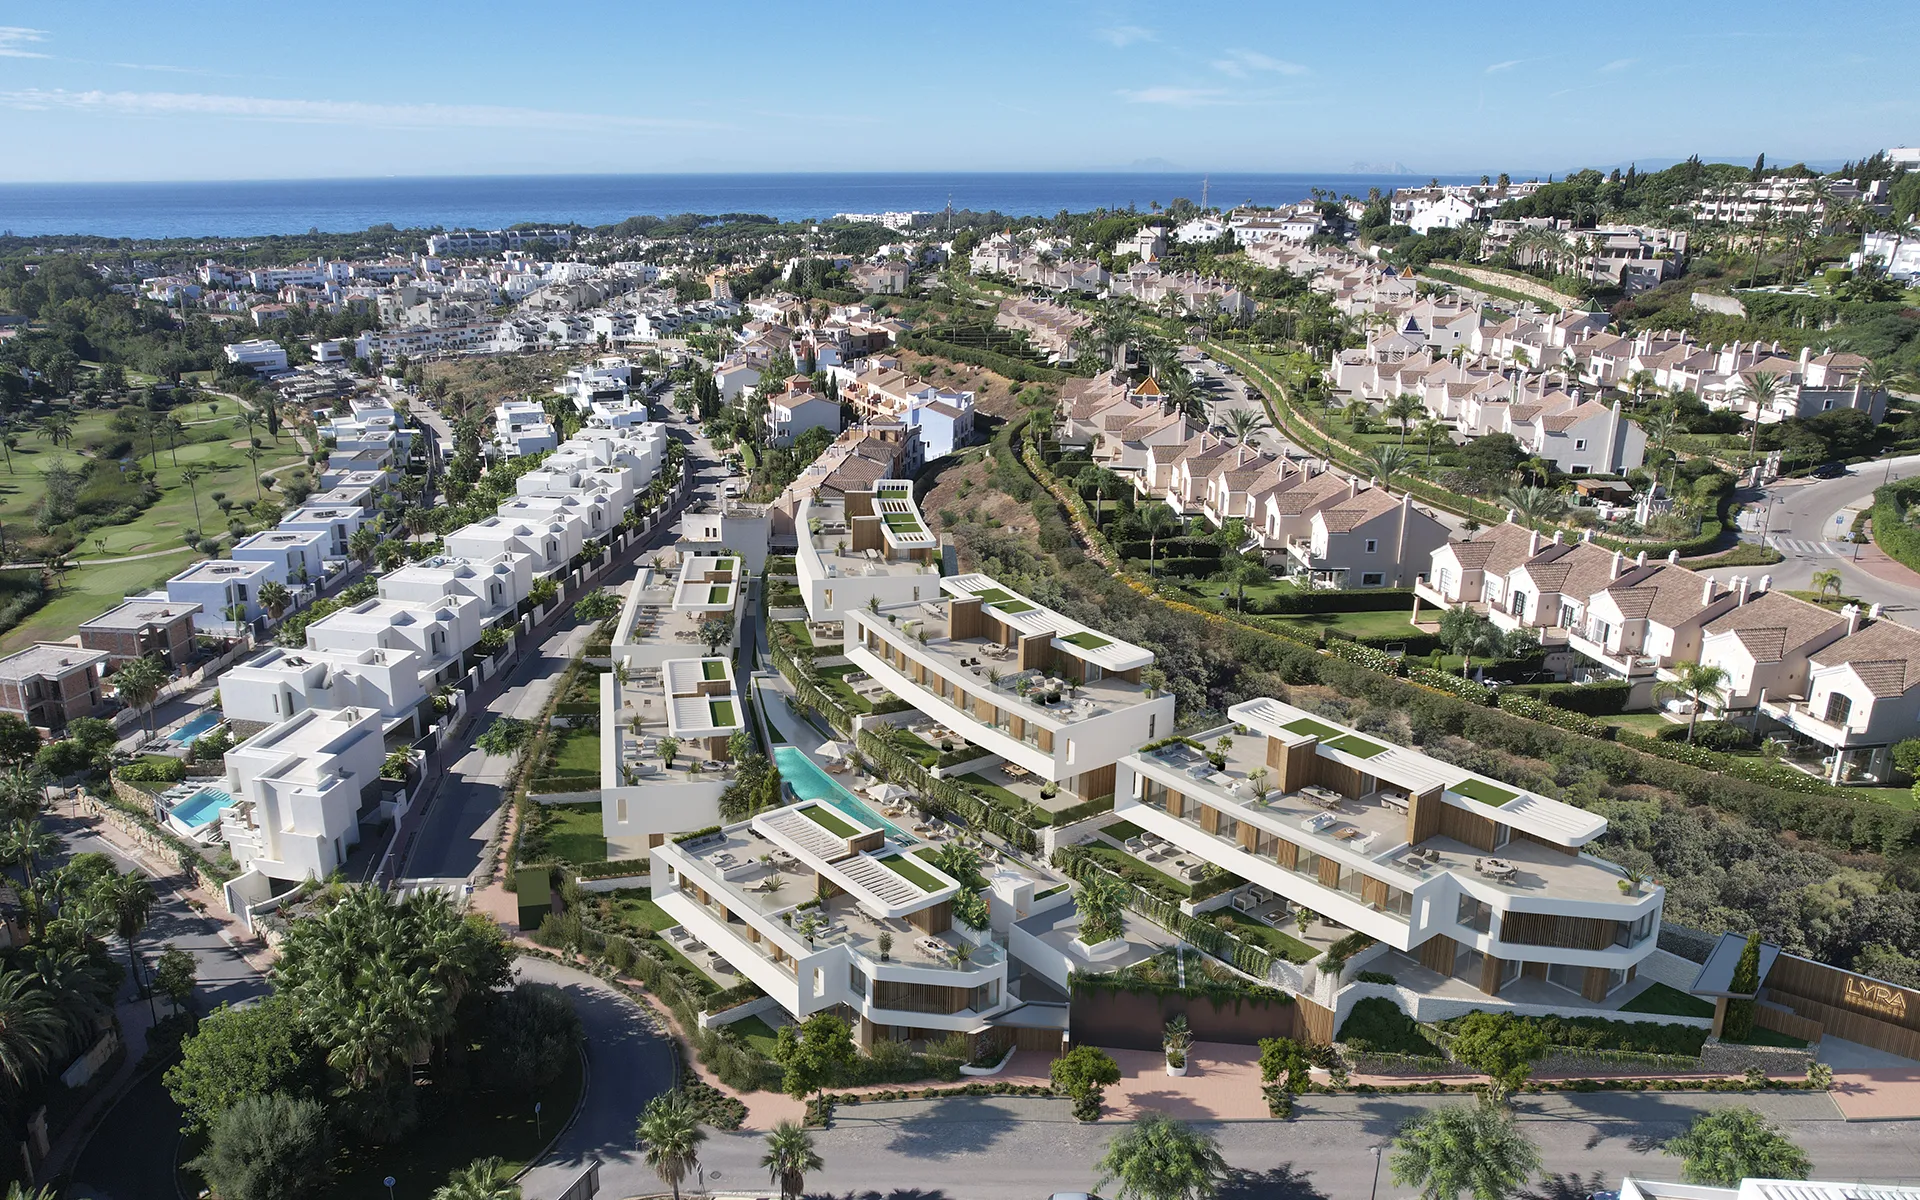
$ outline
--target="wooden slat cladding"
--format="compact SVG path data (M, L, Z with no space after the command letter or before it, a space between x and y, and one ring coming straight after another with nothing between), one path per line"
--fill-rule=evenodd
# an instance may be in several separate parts
M1117 764L1110 764L1079 774L1069 789L1086 801L1113 794L1115 787Z
M1497 995L1500 989L1502 972L1504 965L1503 960L1489 954L1483 956L1482 968L1479 989L1490 996Z
M1277 839L1274 857L1277 864L1286 869L1291 870L1295 869L1298 861L1298 846L1284 839Z
M1417 957L1421 965L1444 976L1452 976L1457 954L1457 944L1447 935L1435 935L1417 947Z
M1329 1009L1303 997L1295 997L1295 1005L1299 1013L1301 1028L1309 1041L1318 1044L1331 1044L1334 1036L1334 1012Z
M1436 788L1427 792L1410 795L1407 841L1415 847L1439 834L1443 810L1446 806L1442 796L1443 788Z
M1258 842L1262 831L1256 826L1247 821L1239 824L1237 832L1237 842L1240 848L1251 851L1256 851Z
M1584 973L1581 993L1584 998L1595 1002L1604 1001L1607 996L1612 974L1611 969L1604 967L1588 967Z
M1588 950L1601 950L1613 946L1618 922L1548 913L1507 911L1501 918L1500 940L1511 944L1544 946Z
M1455 806L1442 802L1438 834L1489 853L1495 849L1495 822Z
M1318 762L1318 783L1351 798L1364 795L1372 790L1373 776L1355 768L1316 755Z
M1825 1027L1821 1021L1802 1016L1794 1012L1784 1010L1770 1003L1760 1003L1755 1006L1754 1013L1755 1023L1761 1027L1811 1042L1817 1041L1824 1035ZM1909 1035L1909 1031L1899 1031L1899 1035ZM1911 1034L1915 1039L1920 1039L1920 1034Z
M1218 833L1219 811L1211 806L1203 804L1200 808L1199 824L1202 831L1211 835Z
M1332 888L1338 888L1341 865L1339 861L1331 858L1322 858L1318 865L1318 882L1327 887Z
M1787 994L1808 999L1844 1011L1858 1011L1878 1021L1920 1031L1920 990L1887 984L1809 960L1783 954L1777 958L1765 981L1765 989L1777 1002L1788 1003Z
M1370 876L1362 876L1361 895L1363 902L1377 908L1386 906L1389 902L1389 885L1384 881L1375 879Z
M930 906L917 912L908 915L907 920L918 929L928 933L941 933L951 928L951 917L952 903L950 899Z
M981 601L976 599L955 599L949 603L949 636L956 641L982 636L986 621Z
M1538 845L1556 853L1575 858L1579 853L1577 849L1562 845L1529 833L1518 828L1512 828L1511 832L1513 838L1526 841L1532 844Z

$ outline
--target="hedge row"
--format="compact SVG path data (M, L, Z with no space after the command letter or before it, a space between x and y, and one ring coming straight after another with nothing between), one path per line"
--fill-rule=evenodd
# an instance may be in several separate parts
M1541 700L1555 707L1591 716L1614 715L1625 712L1631 693L1631 686L1622 680L1577 684L1567 683L1512 685L1506 691Z
M1894 482L1876 489L1870 514L1873 542L1891 557L1911 569L1920 570L1920 530L1908 523L1906 514L1909 508L1920 495L1920 478Z
M1592 717L1555 706L1551 703L1504 689L1498 697L1498 707L1502 710L1533 720L1539 721L1591 737L1603 739L1612 737L1614 729Z

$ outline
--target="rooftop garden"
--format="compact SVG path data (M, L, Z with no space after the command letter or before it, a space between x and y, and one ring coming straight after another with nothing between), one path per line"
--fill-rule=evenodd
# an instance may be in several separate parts
M910 857L895 854L879 860L884 865L925 892L939 891L944 885Z
M799 811L837 837L856 837L861 831L845 820L832 807L819 803L802 807Z
M1036 607L1032 604L1022 600L1014 600L1007 602L997 603L993 606L1003 614L1014 615L1031 611Z
M730 602L731 594L731 584L718 584L710 586L707 600L708 604L724 604Z
M989 588L972 594L972 596L987 603L998 604L1013 600L1012 594L1000 588Z
M734 703L730 700L712 700L710 704L710 712L713 726L717 728L732 726L738 723Z
M1480 779L1468 779L1449 787L1454 793L1495 807L1500 807L1518 798L1520 793Z
M1107 638L1090 631L1081 631L1061 639L1068 643L1085 650L1091 651L1098 650L1112 644L1112 639Z
M1288 731L1304 736L1310 736L1326 740L1340 736L1339 731L1330 726L1311 718L1302 718L1282 726Z
M1362 759L1370 759L1387 751L1387 746L1367 740L1356 735L1349 734L1324 743L1328 747Z
M711 681L722 680L726 678L726 666L724 660L712 659L702 661L702 675L704 680Z

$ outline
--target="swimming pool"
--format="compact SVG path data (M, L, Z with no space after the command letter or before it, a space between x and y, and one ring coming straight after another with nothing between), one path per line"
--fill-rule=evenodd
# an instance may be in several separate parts
M222 718L220 712L209 709L196 716L184 726L167 735L167 740L182 744L190 743L221 723Z
M773 757L783 779L791 786L797 799L823 801L868 826L880 829L889 837L911 842L912 837L877 814L867 805L830 776L805 752L791 745L775 746Z
M169 810L169 816L191 829L197 829L218 820L221 810L233 804L233 798L227 791L207 786Z

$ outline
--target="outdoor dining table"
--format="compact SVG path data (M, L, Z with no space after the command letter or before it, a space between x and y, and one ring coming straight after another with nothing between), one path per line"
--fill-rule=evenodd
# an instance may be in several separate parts
M1498 878L1504 878L1511 877L1517 874L1517 867L1507 860L1490 858L1483 861L1482 866L1482 872L1487 875Z

